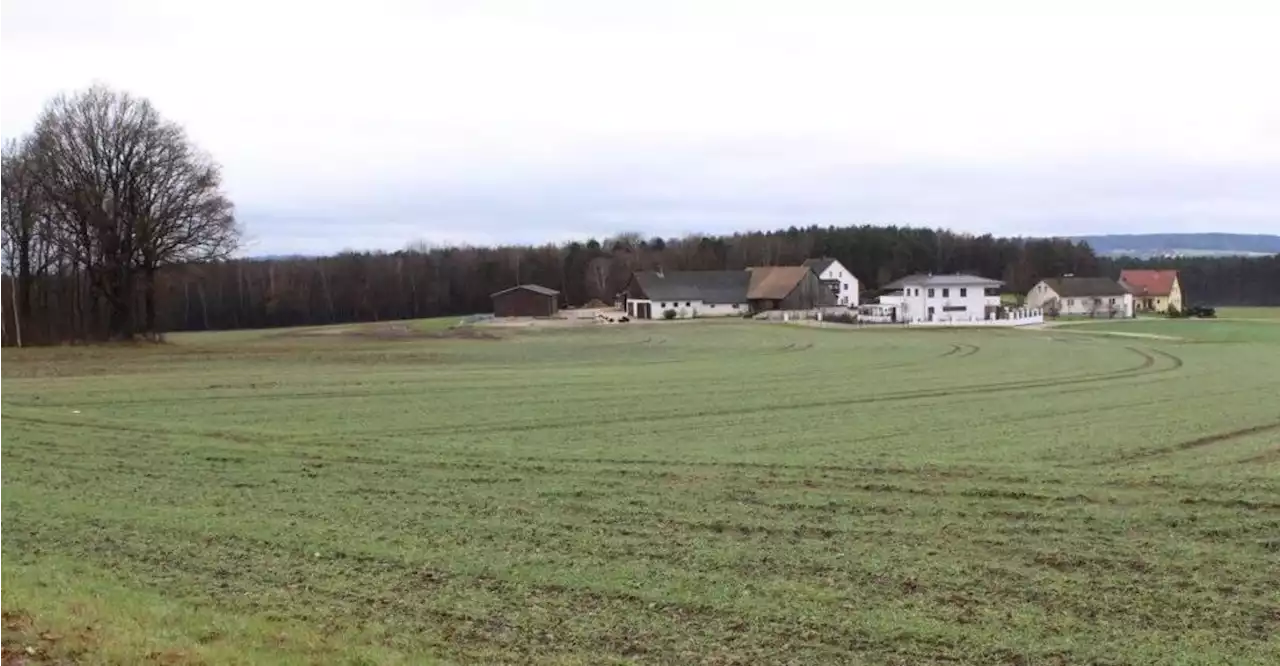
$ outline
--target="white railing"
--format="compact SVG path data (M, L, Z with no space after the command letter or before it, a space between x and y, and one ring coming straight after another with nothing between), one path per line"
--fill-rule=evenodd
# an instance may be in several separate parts
M979 319L955 319L928 321L913 321L907 322L907 326L926 327L964 327L979 326L1012 327L1040 324L1044 322L1043 310L1026 308L1008 310L1005 318Z

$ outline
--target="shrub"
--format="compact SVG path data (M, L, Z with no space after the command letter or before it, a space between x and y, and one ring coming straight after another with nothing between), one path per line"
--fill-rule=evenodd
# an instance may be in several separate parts
M1167 307L1166 316L1170 318L1181 318L1184 314L1175 306L1171 304Z
M676 310L672 309L668 309L663 312L664 319L668 320L672 320L676 318L677 314Z

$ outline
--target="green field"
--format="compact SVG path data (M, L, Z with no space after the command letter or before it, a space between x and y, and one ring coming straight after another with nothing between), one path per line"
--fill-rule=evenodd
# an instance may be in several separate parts
M215 664L547 663L792 664L1276 664L1280 653L1280 325L1231 321L1136 321L1033 331L936 331L819 329L753 322L669 323L499 334L445 328L449 322L175 336L161 346L3 350L3 593L6 663ZM1175 339L1109 335L1144 328Z

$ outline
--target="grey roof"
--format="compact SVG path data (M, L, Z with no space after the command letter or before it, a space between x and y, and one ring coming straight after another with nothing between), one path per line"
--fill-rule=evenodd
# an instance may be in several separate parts
M1106 277L1060 277L1058 278L1047 278L1043 280L1046 285L1061 297L1122 296L1130 293L1118 282Z
M803 266L810 268L816 274L820 276L824 272L836 261L833 259L823 257L825 258L817 258L809 259L803 262Z
M517 290L527 290L541 295L550 296L558 295L560 292L556 290L534 284L525 284L511 287L491 294L491 298Z
M918 287L935 287L968 286L988 288L995 288L1003 285L1001 281L988 279L983 277L963 274L946 274L942 275L922 274L913 274L899 279L883 286L882 289L891 290L901 289L907 286Z
M710 303L745 303L751 276L749 272L741 270L721 270L719 271L666 271L660 274L654 271L636 272L633 277L650 300L665 301L687 301L698 300Z

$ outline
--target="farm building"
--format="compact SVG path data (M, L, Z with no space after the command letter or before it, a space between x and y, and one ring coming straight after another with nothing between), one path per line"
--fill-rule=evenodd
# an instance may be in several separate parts
M1132 317L1134 313L1134 297L1123 285L1109 278L1064 276L1057 278L1048 278L1035 285L1027 295L1026 303L1030 307L1061 315L1070 315L1100 317Z
M859 305L859 283L856 277L837 260L825 257L806 260L803 265L810 268L819 278L820 282L831 290L836 299L835 304L855 308Z
M1158 312L1167 312L1170 306L1180 311L1184 309L1184 305L1177 270L1122 270L1119 281L1133 296L1135 309L1139 311Z
M732 316L771 310L804 310L834 304L836 299L834 293L824 286L812 270L804 266L759 267L742 270L683 271L650 271L633 273L622 294L623 307L629 316L638 319L661 319L668 310L674 313L673 318Z
M634 272L623 292L623 306L628 316L638 319L661 319L668 310L675 311L675 318L709 317L741 315L748 311L747 293L751 274L740 270L698 271L659 271Z
M893 320L901 322L973 322L994 318L1000 307L1000 299L996 290L1001 286L1002 282L977 276L961 274L940 275L918 274L902 278L884 287L892 292L880 298L880 304L894 307Z
M496 317L554 317L559 311L559 291L538 285L528 284L513 287L491 294Z
M774 266L749 268L750 279L746 297L753 312L773 310L807 310L836 304L836 296L829 288L823 285L816 272L805 266Z

